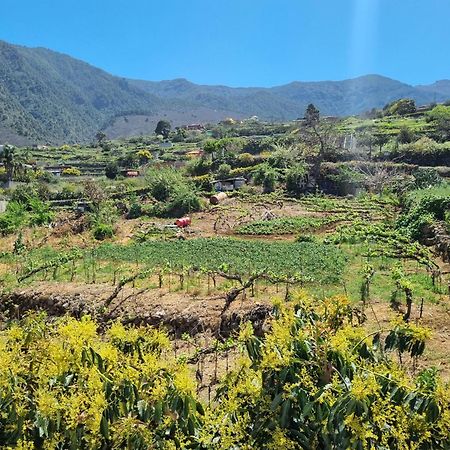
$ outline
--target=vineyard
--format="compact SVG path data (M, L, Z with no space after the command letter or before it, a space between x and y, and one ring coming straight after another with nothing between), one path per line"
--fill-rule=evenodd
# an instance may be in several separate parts
M345 267L346 259L344 253L334 246L307 242L297 243L293 242L265 243L224 238L200 239L182 241L172 240L154 240L143 243L126 245L104 244L89 250L73 250L64 253L56 252L50 248L42 248L23 256L4 255L3 260L16 261L17 274L9 276L11 287L49 281L60 283L114 284L118 286L107 303L111 303L127 285L141 289L141 293L157 289L166 289L170 292L194 292L199 295L223 294L230 304L242 291L244 295L249 289L252 296L258 295L259 290L274 286L278 293L282 287L286 297L295 286L334 285L340 281Z

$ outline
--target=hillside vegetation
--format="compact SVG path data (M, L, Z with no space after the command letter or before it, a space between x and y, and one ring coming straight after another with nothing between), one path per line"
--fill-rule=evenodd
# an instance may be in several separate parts
M282 122L228 118L215 124L176 127L162 115L149 134L113 140L100 131L89 145L5 146L0 150L0 275L0 444L4 448L185 450L447 450L450 446L450 331L448 325L450 306L450 106L444 103L418 108L412 98L401 98L359 117L341 118L324 116L314 104L309 104L299 120Z
M265 120L278 121L292 120L302 116L307 104L314 102L325 115L342 116L361 113L374 108L379 108L398 98L410 97L420 104L447 100L449 96L448 81L441 81L429 86L412 86L380 76L372 75L351 80L315 82L296 82L272 88L232 88L224 86L208 86L198 85L182 79L169 81L153 82L119 78L71 57L42 48L28 48L7 43L2 41L0 45L0 143L23 145L38 143L47 144L86 142L91 141L98 130L107 130L109 136L116 137L146 134L154 127L158 117L165 117L176 125L203 122L216 122L227 117L245 118L256 115Z
M31 49L0 42L0 126L9 129L30 143L43 142L77 142L92 139L95 133L112 117L129 113L150 113L160 107L160 101L155 97L145 93L129 85L127 81L110 75L103 71L65 55L41 48ZM6 139L1 136L0 141Z

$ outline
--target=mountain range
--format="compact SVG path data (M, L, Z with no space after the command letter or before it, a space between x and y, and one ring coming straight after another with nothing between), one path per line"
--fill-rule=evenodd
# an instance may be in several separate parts
M450 80L442 80L429 85L413 86L379 75L369 75L343 81L293 82L285 85L268 88L251 87L237 88L196 84L184 79L161 81L132 80L115 76L72 57L43 48L29 48L0 41L0 144L8 142L18 145L41 143L51 144L85 142L92 140L97 131L102 130L111 138L153 133L157 120L163 118L169 120L175 126L192 123L216 122L226 117L242 118L256 115L262 119L276 121L291 120L302 116L308 103L314 103L324 115L342 116L358 114L373 108L379 108L398 98L413 98L418 105L444 101L450 98Z

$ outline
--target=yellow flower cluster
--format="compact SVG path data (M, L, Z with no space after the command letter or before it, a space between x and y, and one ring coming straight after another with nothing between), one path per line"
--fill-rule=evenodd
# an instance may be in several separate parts
M294 322L294 315L292 310L283 310L283 311L279 319L273 323L271 333L266 337L262 351L262 358L260 366L262 370L267 369L279 370L289 364L293 355L291 330Z
M359 440L362 443L363 449L369 449L368 441L371 439L376 439L376 436L371 429L371 426L369 422L360 417L358 417L353 413L345 417L344 423L346 427L350 430L352 436L351 439L351 444L357 444Z
M332 449L341 446L371 450L382 448L414 450L436 446L450 449L450 390L433 371L425 372L415 379L371 342L363 329L351 326L351 311L346 297L334 297L325 301L313 300L302 292L291 305L278 303L269 331L262 337L255 337L251 324L243 324L237 340L243 353L233 362L235 367L216 387L212 404L203 404L197 399L195 379L187 364L174 358L167 334L150 327L129 328L115 322L103 333L99 333L97 323L89 317L78 320L66 318L48 324L43 317L31 316L0 331L0 417L3 448L31 449L37 447L52 450L63 448L131 448L139 450L192 448L214 450L239 450L321 448L329 441ZM415 325L397 322L394 327L405 329L420 341L428 336L428 332ZM369 345L361 351L363 341Z
M367 334L365 330L361 328L350 326L352 325L347 325L342 328L338 330L335 334L330 337L330 347L335 350L347 355L347 356L351 356L352 350L359 342L363 342L366 335Z
M352 381L350 392L354 398L361 401L365 400L369 397L377 394L380 390L380 386L373 375L356 374Z
M162 354L170 343L166 334L152 328L126 328L119 324L113 324L103 337L98 334L98 326L91 318L85 317L80 320L65 318L48 328L42 317L30 317L19 324L15 324L0 334L0 403L11 405L1 411L1 420L7 424L2 431L12 440L20 438L14 442L15 448L34 448L32 440L36 432L45 439L44 448L53 449L64 447L76 439L79 448L101 448L106 435L114 443L125 443L133 448L133 442L148 442L148 448L154 448L155 430L165 437L166 430L172 428L182 413L171 414L163 408L156 414L153 406L159 402L166 403L169 397L194 398L195 383L186 366ZM150 433L148 426L143 424L139 414L147 414L137 406L140 400L147 402L149 412L156 415ZM101 426L107 411L109 416L117 416L109 427ZM111 401L116 403L113 410ZM197 414L194 409L190 414Z

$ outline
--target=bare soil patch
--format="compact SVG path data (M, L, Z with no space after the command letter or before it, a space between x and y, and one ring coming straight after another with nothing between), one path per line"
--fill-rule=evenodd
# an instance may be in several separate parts
M425 351L422 357L420 357L415 372L419 371L427 367L436 366L440 372L442 377L446 380L450 380L450 301L434 304L425 303L423 307L422 316L420 318L420 311L421 305L416 302L413 306L411 321L417 323L430 329L432 333L431 337L427 342ZM399 313L393 310L387 302L376 301L372 301L373 310L369 307L366 308L367 321L365 325L369 331L374 331L380 329L389 329L390 323ZM408 361L408 365L412 366L412 361Z
M165 328L176 337L186 333L192 335L208 332L216 336L227 336L239 328L240 322L248 320L252 321L256 329L261 331L270 312L270 304L264 301L238 297L224 313L225 301L223 296L201 298L182 292L170 292L165 289L141 289L130 287L125 287L108 306L104 307L114 290L113 286L105 284L51 283L41 282L30 287L18 290L0 297L0 309L5 316L18 318L28 311L44 311L51 316L62 316L67 314L77 317L87 314L94 316L101 323L117 320L136 325L149 325Z

